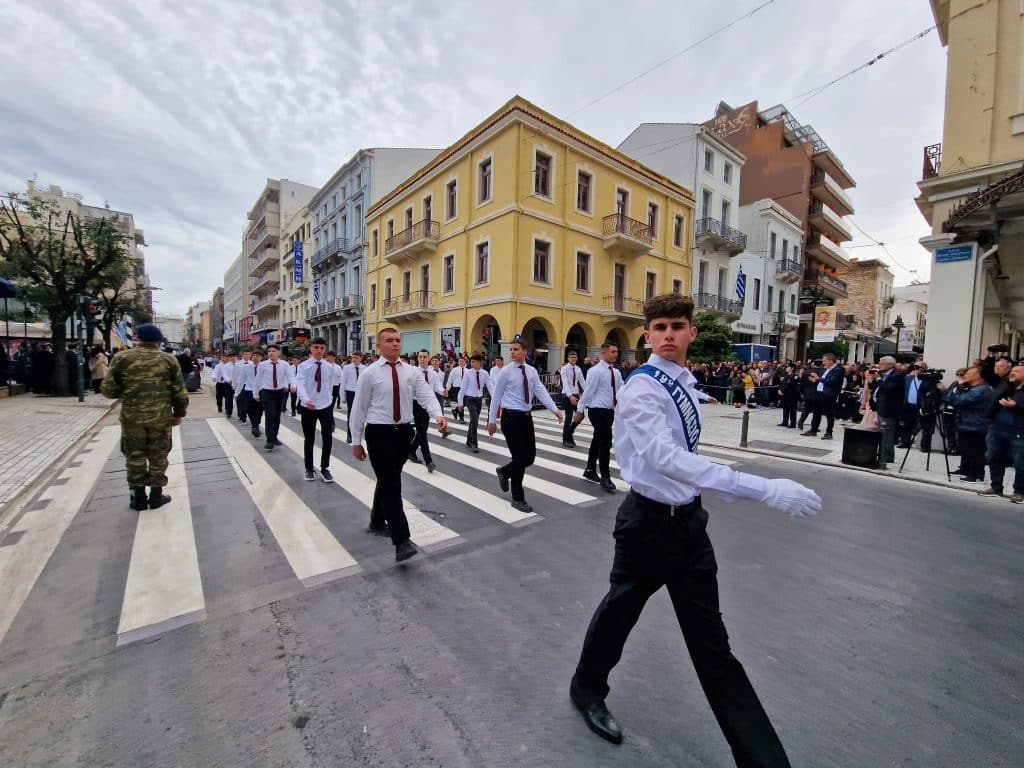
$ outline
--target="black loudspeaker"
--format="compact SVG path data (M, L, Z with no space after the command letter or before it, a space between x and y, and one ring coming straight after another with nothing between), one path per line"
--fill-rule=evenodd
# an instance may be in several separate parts
M880 430L855 427L846 427L844 433L842 463L865 468L877 468L882 434Z

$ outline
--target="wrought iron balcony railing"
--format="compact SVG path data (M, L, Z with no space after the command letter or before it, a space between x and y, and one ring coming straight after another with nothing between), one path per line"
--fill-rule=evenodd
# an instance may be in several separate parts
M742 248L746 248L747 238L745 233L733 228L714 218L703 218L696 221L694 227L694 237L700 237L703 235L711 234L716 235Z
M703 309L731 314L742 314L744 305L742 301L734 300L704 292L699 292L693 297L696 309Z
M436 297L436 291L421 291L412 292L387 299L383 302L382 314L390 315L421 310L434 309Z
M653 240L653 229L646 223L635 220L623 214L616 213L603 218L603 235L621 234L641 241L647 244L651 244Z
M424 219L414 224L410 227L386 239L385 244L385 255L403 248L417 241L426 239L437 240L440 236L440 225L438 221Z

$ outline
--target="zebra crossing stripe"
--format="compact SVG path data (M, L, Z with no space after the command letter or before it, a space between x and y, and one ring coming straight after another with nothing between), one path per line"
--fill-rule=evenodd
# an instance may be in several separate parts
M139 511L117 634L116 646L120 646L204 619L206 614L183 457L180 427L175 427L172 434L172 447L167 475L169 489L173 488L172 501L155 510Z
M436 522L403 497L402 500L409 526L411 538L420 549L430 552L448 548L464 542L464 538L454 531ZM371 506L365 499L372 499L376 481L344 462L336 461L331 468L338 486L368 510ZM279 432L278 436L282 443L301 458L303 454L303 438L292 430L282 427Z
M227 456L232 457L237 464L236 473L266 522L297 578L307 587L323 583L360 572L361 568L353 557L335 538L326 526L288 485L282 481L270 465L238 430L224 423L223 419L208 419L207 422Z

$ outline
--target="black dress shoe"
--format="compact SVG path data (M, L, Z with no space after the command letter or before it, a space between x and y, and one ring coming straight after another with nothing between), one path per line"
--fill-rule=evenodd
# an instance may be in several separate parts
M409 462L417 464L421 463L420 459L416 456L414 455L410 455L408 459Z
M170 502L171 500L171 496L162 494L162 488L156 487L152 487L150 490L150 494L148 499L149 509L156 509Z
M779 427L787 427L788 425L784 423L780 423L776 425Z
M261 437L261 432L259 428L257 427L253 427L251 431L253 436L258 438Z
M575 448L576 446L574 442L572 441L563 441L562 443L563 447L568 448Z
M571 696L573 703L581 713L586 724L593 732L610 742L616 744L621 744L623 738L621 728L609 711L603 701L586 704L573 695Z
M407 540L397 545L396 546L396 562L402 562L416 555L419 551L417 549L408 538Z
M499 485L502 492L509 492L509 480L506 474L500 468L495 469L499 481Z
M436 466L433 462L429 462L426 464L426 468L428 471L428 473L432 473L436 470Z
M283 446L282 442L276 439L275 438L272 442L274 446Z
M613 481L608 477L602 477L600 481L600 486L605 490L609 492L615 492L617 489Z
M594 469L585 469L582 475L583 479L596 484L601 484L601 479Z
M812 430L808 430L800 433L800 436L815 436L818 434L817 431Z
M521 501L517 500L512 500L511 505L512 507L520 512L529 513L533 512L532 506L528 504L525 500Z
M828 432L827 432L822 436L821 440L829 440L833 439L833 437L832 433Z
M269 451L273 450L275 446L273 442L268 441L265 445L265 449Z

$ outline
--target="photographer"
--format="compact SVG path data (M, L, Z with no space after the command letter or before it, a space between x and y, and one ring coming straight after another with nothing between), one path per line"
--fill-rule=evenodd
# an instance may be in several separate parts
M909 371L906 378L903 413L898 428L898 448L905 449L910 448L914 434L920 423L921 433L921 452L929 452L931 439L934 432L936 407L935 399L936 385L941 379L941 372L936 376L927 374L928 369L925 362L919 360Z
M979 366L972 366L965 372L962 383L945 391L943 400L955 407L963 475L962 482L980 485L984 480L986 437L991 421L990 413L993 402L992 388L983 380ZM944 385L938 384L939 390L945 390Z
M1008 357L1009 347L1004 344L998 344L987 347L988 356L980 361L980 372L983 379L994 389L998 389L1000 383L1006 384L1009 371L1012 366L1012 360ZM1003 390L1005 392L1005 385Z
M994 396L990 408L991 426L987 434L986 441L991 485L978 493L984 496L1002 496L1006 466L1013 466L1015 472L1013 493L1011 502L1024 505L1024 366L1018 365L1009 370L1007 382L1009 389L1000 396Z

